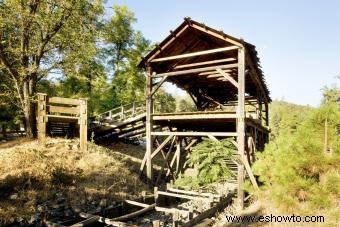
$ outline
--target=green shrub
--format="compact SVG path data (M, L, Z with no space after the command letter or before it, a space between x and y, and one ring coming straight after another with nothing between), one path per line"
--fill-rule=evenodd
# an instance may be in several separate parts
M187 187L193 188L199 186L204 186L213 183L224 181L230 178L234 175L228 166L226 162L228 160L235 160L235 147L231 140L232 139L227 139L216 141L209 139L203 139L202 142L193 147L192 151L188 156L188 162L189 166L197 169L198 173L197 180L190 177L185 176L178 179L175 183L179 186L183 186L187 183Z

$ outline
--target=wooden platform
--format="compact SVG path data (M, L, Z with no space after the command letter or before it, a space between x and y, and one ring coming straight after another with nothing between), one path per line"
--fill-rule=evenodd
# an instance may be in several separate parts
M152 114L152 119L155 125L175 127L179 129L207 131L232 132L236 132L236 128L237 116L236 112L218 111L203 111L199 112L193 112L171 113L162 113ZM268 129L261 124L260 120L254 119L252 114L248 113L246 116L245 121L247 125L258 128L260 131L268 132Z

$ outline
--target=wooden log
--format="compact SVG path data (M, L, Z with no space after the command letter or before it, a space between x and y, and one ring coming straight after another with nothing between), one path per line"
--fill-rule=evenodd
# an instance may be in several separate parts
M213 49L202 51L195 52L182 54L180 55L171 56L165 57L160 58L151 60L151 62L159 62L173 60L185 58L195 57L196 56L200 56L204 55L217 53L224 52L237 49L239 48L236 46L228 46L230 47L226 47Z

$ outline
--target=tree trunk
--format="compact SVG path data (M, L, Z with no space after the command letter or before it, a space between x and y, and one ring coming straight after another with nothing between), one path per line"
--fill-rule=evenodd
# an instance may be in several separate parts
M31 138L35 138L37 135L35 113L34 103L32 103L31 99L33 95L32 90L30 86L30 81L25 81L23 84L23 95L24 93L23 102L23 108L25 125L26 137Z

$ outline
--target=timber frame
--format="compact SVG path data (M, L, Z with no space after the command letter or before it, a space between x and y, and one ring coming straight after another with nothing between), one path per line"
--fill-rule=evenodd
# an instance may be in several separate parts
M244 194L243 185L246 174L256 188L257 184L249 166L255 157L255 151L263 150L264 144L268 139L269 128L268 123L268 105L271 101L259 63L255 46L244 41L230 36L188 18L185 18L184 22L142 60L139 66L146 70L146 152L141 167L141 171L146 170L146 175L152 182L154 178L152 160L159 153L163 156L164 164L157 178L157 182L163 177L162 172L167 168L166 174L175 177L184 167L184 160L191 147L204 136L216 140L229 137L234 138L234 142L240 161L237 165L237 193L239 206L243 209ZM169 82L186 91L192 98L197 108L197 112L175 113L155 113L154 98L158 90L164 82ZM160 126L161 130L155 130L154 125ZM170 162L170 153L174 153Z
M87 150L87 99L75 99L56 97L49 97L44 93L38 93L37 124L38 134L38 138L39 142L44 143L46 138L47 124L49 122L56 122L69 123L71 122L79 124L79 134L80 148L83 152Z

